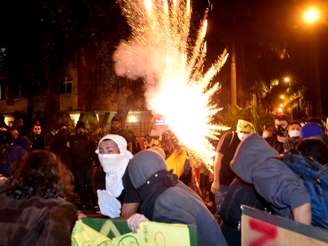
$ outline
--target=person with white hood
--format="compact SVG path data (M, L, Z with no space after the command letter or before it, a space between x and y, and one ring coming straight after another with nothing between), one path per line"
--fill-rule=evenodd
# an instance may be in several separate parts
M97 153L99 160L105 174L105 190L97 190L98 202L101 214L108 216L112 218L122 217L126 219L136 212L139 206L139 199L131 189L134 189L129 178L125 173L129 161L133 156L127 149L127 142L123 137L113 134L107 134L99 142L98 147L95 152Z

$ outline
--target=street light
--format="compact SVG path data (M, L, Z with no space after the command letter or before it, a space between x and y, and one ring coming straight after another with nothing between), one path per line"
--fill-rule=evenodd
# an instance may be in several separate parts
M291 80L292 79L288 76L285 76L283 79L285 83L289 83Z
M311 6L306 9L303 14L303 19L305 23L309 24L313 24L317 23L320 19L321 13L320 15L320 10L316 7L315 6Z
M283 99L281 100L285 99L285 95L281 94L280 97L280 99Z

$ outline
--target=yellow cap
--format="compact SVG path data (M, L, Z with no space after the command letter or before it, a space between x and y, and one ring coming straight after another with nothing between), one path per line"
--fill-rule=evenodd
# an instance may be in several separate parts
M254 125L251 122L244 120L239 119L237 125L237 132L251 133L255 133L256 132L255 129Z

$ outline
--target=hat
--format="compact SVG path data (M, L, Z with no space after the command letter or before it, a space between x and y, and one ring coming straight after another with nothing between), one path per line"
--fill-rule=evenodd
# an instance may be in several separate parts
M239 132L250 133L254 133L256 132L255 129L254 125L250 122L245 120L239 119L237 125L237 127L236 131Z
M130 161L128 167L128 172L131 182L135 189L137 189L143 185L147 180L148 179L157 172L162 170L166 170L166 166L165 161L160 155L154 151L149 150L145 150L140 152L133 157Z
M309 123L305 125L301 128L301 138L319 137L322 137L324 134L323 130L321 126L322 125L320 125L316 123Z

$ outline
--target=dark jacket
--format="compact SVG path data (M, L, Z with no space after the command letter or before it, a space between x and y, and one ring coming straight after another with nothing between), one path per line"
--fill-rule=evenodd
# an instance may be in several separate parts
M291 210L305 203L310 203L310 197L305 187L301 178L297 176L294 172L287 167L287 165L278 159L279 153L274 149L261 137L257 134L252 134L240 144L234 157L231 163L232 170L242 179L246 182L253 184L257 192L268 202L272 204L273 208L280 216L291 217Z
M179 183L163 192L156 200L152 220L155 221L167 223L174 223L193 224L197 226L198 242L198 246L204 245L208 246L221 245L219 246L228 245L215 219L206 207L200 197L195 194L191 189L179 181Z
M73 169L90 168L92 165L92 160L94 156L94 152L95 146L86 134L76 134L69 137L69 147L72 160L73 168Z
M127 169L132 184L139 194L141 206L141 210L145 215L150 214L149 219L154 221L168 223L174 223L193 224L197 226L198 246L204 245L208 246L215 245L228 245L216 220L204 204L200 197L196 193L179 181L174 182L172 175L168 171L165 177L166 167L165 162L160 155L152 151L142 151L137 154L131 159Z
M71 232L77 218L77 211L73 205L60 198L52 199L45 199L38 197L33 197L30 199L26 199L16 200L8 196L4 192L0 194L0 222L1 226L0 235L0 245L67 245L71 245Z

